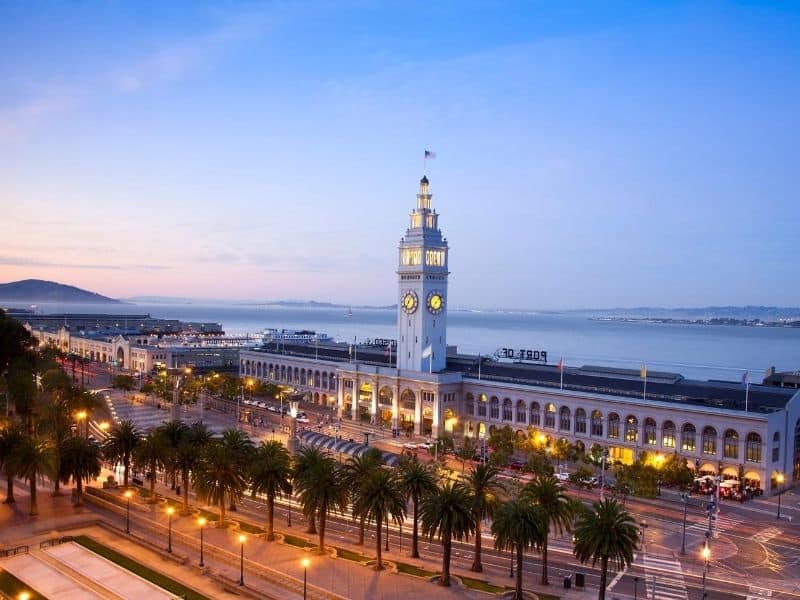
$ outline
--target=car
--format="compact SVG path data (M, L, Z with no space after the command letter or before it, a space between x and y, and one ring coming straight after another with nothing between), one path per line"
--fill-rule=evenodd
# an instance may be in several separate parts
M267 406L265 402L259 402L258 401L257 406L261 408L266 408Z
M565 472L559 472L554 474L555 478L562 482L566 482L569 481L569 473Z
M414 450L418 448L417 444L412 442L408 442L403 444L403 448L410 450Z
M592 476L590 477L584 477L580 482L581 485L591 488L598 487L600 483L597 477Z
M256 403L252 400L246 399L242 402L246 405L252 405Z
M435 444L433 442L427 441L425 442L419 443L417 447L421 449L429 450L434 448Z
M277 410L274 406L270 405L265 407L267 408L266 409L271 412L277 412Z
M308 423L311 421L305 416L298 416L296 420L301 423Z

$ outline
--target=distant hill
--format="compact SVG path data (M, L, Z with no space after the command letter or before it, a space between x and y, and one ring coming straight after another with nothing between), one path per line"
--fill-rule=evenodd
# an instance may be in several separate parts
M72 286L44 280L29 279L8 283L0 284L0 301L27 302L84 303L111 304L118 304L120 301Z

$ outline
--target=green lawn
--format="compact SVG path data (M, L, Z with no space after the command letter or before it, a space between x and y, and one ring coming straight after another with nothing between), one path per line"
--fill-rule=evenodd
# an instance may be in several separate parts
M373 560L372 557L367 557L356 552L351 551L347 549L336 547L337 553L337 557L357 562L364 562L368 561Z
M466 587L480 591L497 594L507 591L509 588L493 585L483 580L474 579L469 577L458 575Z
M149 568L134 560L86 536L75 536L75 542L96 553L125 569L137 575L179 597L189 600L212 600L200 594L178 582Z
M560 600L560 598L561 597L546 593L538 592L537 595L538 596L540 600Z
M398 572L399 572L419 577L430 578L438 574L438 573L417 567L406 563L398 562L397 565Z
M310 548L315 547L310 543L306 539L295 536L288 534L284 534L284 542L291 545L302 548Z
M48 600L44 596L35 591L13 575L2 569L0 569L0 592L15 600L21 592L29 591L31 600Z
M239 528L242 532L247 533L253 535L257 535L266 533L266 530L260 527L252 525L246 522L238 521Z
M200 515L205 518L209 522L215 522L219 521L219 516L215 513L202 509L200 509Z

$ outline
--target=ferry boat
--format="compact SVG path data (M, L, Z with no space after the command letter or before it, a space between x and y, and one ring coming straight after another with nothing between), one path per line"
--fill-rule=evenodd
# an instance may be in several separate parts
M263 331L263 339L264 343L286 342L298 342L302 343L323 342L333 341L332 337L325 333L320 332L316 332L312 330L297 330L270 328Z

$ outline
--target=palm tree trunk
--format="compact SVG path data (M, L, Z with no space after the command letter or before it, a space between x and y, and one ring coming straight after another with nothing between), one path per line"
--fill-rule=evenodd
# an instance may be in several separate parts
M188 470L183 470L182 477L184 512L188 513L189 511L188 490L189 486L189 474Z
M224 498L224 494L219 502L220 514L220 523L219 523L221 527L224 527L225 523L226 510Z
M76 477L77 490L77 494L76 499L75 506L81 506L83 503L83 484L82 477Z
M123 485L126 489L129 483L129 479L130 459L129 454L123 457L124 475L124 479Z
M7 495L4 503L7 504L15 503L13 483L13 476L7 474Z
M275 539L274 532L274 502L275 500L274 495L267 495L267 541L272 541Z
M38 515L37 497L37 493L36 476L34 475L30 477L30 513L29 511L30 516L34 516Z
M444 586L450 586L450 569L451 547L452 541L450 536L443 536L443 548L442 571L439 581L439 585Z
M309 523L307 533L314 535L317 534L316 523L316 511L312 510L309 516Z
M542 549L542 568L541 585L549 585L548 576L548 533L549 532L545 531L543 548Z
M419 558L418 543L418 508L419 498L415 495L413 498L413 522L412 545L412 549L411 558Z
M523 600L522 589L523 563L523 556L522 547L519 545L517 545L516 552L516 561L517 565L516 580L516 600Z
M476 519L475 536L475 554L472 566L471 566L470 570L474 572L482 572L481 552L482 550L481 525L481 518Z
M376 553L377 559L375 569L377 571L383 570L382 555L382 535L383 519L380 515L376 515Z
M54 489L52 495L52 496L56 497L61 495L60 490L60 480L58 476L54 479Z
M150 472L150 497L149 502L154 503L156 499L155 496L155 492L156 474L154 466Z
M598 600L605 600L605 594L607 582L608 556L603 556L601 560L601 572L600 585L598 597Z
M319 542L318 553L323 555L324 551L324 541L326 521L326 516L323 511L319 511Z
M358 545L364 545L365 531L366 519L365 515L361 515L359 525L359 534Z

